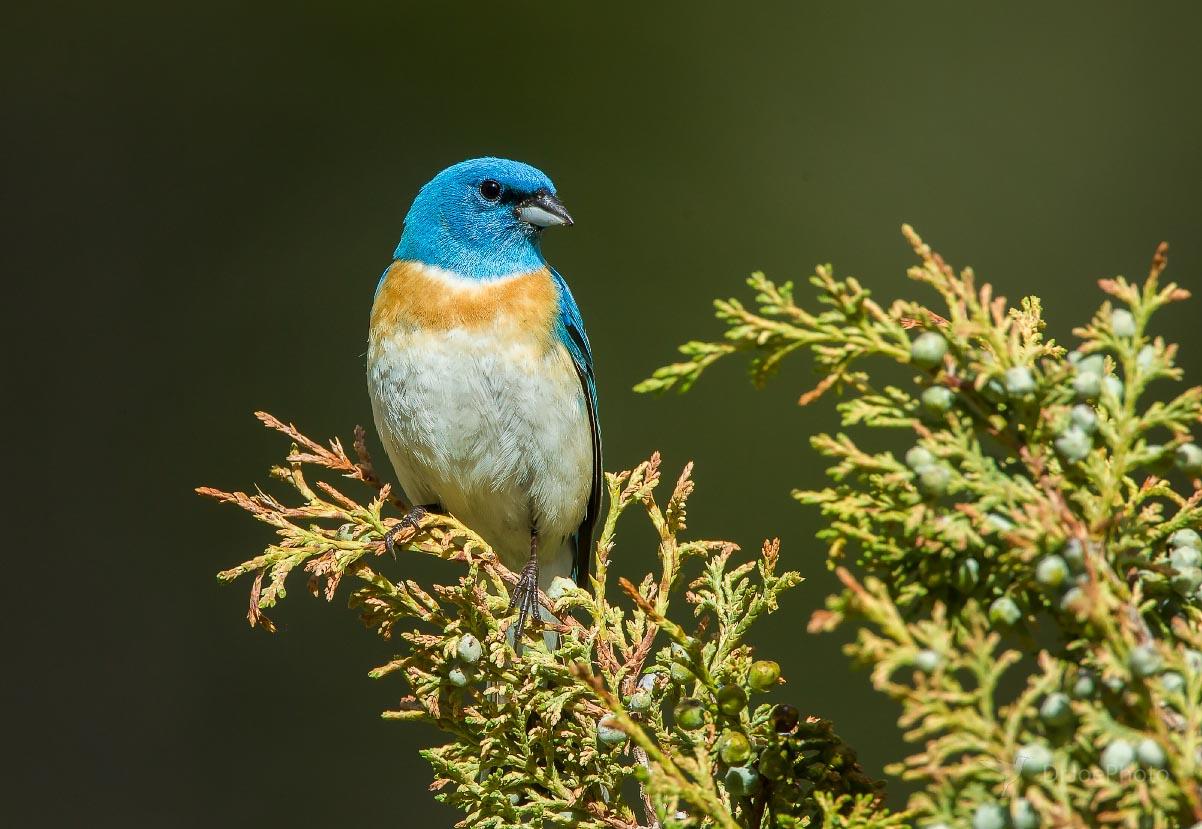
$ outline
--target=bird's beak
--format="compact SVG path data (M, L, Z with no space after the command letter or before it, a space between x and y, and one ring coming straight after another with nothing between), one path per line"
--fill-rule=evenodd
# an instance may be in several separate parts
M561 225L569 226L573 224L572 218L564 206L556 196L545 190L540 190L516 205L515 212L518 219L540 228Z

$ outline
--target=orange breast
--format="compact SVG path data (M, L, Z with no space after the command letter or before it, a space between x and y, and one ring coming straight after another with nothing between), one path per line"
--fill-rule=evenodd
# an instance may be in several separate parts
M549 343L558 311L558 290L550 272L547 268L490 281L469 280L413 261L397 261L390 266L376 296L371 315L371 330L374 337L407 330L492 329L500 333L526 334Z

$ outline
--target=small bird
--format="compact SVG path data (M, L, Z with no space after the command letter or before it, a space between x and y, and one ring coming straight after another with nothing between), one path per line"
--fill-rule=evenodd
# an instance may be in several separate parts
M574 224L548 177L532 165L490 157L465 160L442 171L420 190L405 218L401 239L377 287L371 314L367 374L375 424L412 510L394 531L414 526L426 511L449 513L463 521L491 545L507 568L521 572L509 608L518 608L517 636L538 608L537 594L559 576L587 587L601 488L601 448L593 358L580 312L565 280L544 258L539 244L545 227Z

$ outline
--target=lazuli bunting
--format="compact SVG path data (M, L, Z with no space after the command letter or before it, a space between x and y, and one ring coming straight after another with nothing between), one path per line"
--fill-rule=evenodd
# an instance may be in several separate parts
M463 161L442 171L420 190L405 218L401 239L376 289L370 324L368 382L376 426L409 503L419 505L401 526L413 524L423 510L450 512L476 531L520 577L510 606L519 608L518 633L538 607L537 593L560 575L588 585L592 531L597 518L601 488L601 447L592 356L580 312L564 279L542 257L539 238L546 227L573 224L548 177L530 165L494 157Z

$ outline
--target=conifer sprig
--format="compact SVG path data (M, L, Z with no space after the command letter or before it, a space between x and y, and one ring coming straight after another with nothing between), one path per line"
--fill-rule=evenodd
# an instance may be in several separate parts
M791 283L778 286L757 273L750 278L757 310L733 300L717 303L717 318L727 326L723 341L682 346L686 361L662 368L636 388L642 391L686 390L721 355L748 350L756 385L790 353L808 348L821 379L799 402L807 404L832 387L849 390L838 406L845 430L899 429L910 435L910 446L896 451L866 452L851 432L812 437L813 448L830 460L831 487L795 492L795 498L822 511L829 563L846 587L812 618L810 629L823 632L852 619L861 627L847 653L872 668L873 686L902 703L904 735L922 748L889 771L924 785L909 805L927 826L1028 829L1039 826L1180 826L1202 821L1202 455L1195 440L1202 417L1202 386L1153 399L1148 388L1156 381L1181 381L1175 347L1149 332L1154 312L1190 295L1175 284L1162 284L1166 247L1158 248L1146 281L1099 280L1107 299L1088 323L1073 331L1080 341L1072 353L1044 336L1043 303L1031 296L1012 306L967 269L957 272L906 226L903 232L921 262L908 275L936 292L939 309L900 299L884 310L854 278L838 279L823 265L810 280L825 311L813 314L796 305ZM873 387L868 358L899 363L914 373L910 385ZM1020 658L1044 642L1034 662Z
M860 817L880 792L826 721L800 717L792 706L749 705L750 699L781 682L777 663L754 659L746 638L753 621L778 608L780 594L801 582L799 573L779 570L779 543L771 541L746 561L733 543L685 537L687 501L694 488L689 464L660 505L661 465L658 454L629 471L604 476L610 504L596 548L595 576L588 591L560 579L539 599L557 617L558 646L550 650L541 634L528 639L518 654L510 638L509 588L517 580L476 533L452 516L429 514L397 538L398 559L414 553L435 556L460 565L460 576L449 584L420 584L386 554L383 537L400 520L385 513L405 506L376 474L359 429L353 459L336 439L324 445L270 415L258 413L261 422L293 441L285 465L271 470L292 496L199 488L200 493L240 507L275 530L278 537L263 552L217 575L224 582L250 577L250 625L277 630L265 612L285 599L289 574L307 572L310 592L331 601L347 578L355 582L349 600L369 628L401 645L398 654L369 673L373 679L399 678L408 690L384 719L425 722L444 731L446 742L421 752L434 769L434 796L464 812L460 825L493 829L533 825L584 827L719 827L800 826L825 814L845 816L849 826L886 826ZM608 590L619 522L627 511L643 513L654 531L660 570L634 583L620 578L621 601ZM365 483L375 495L362 504L329 478ZM627 781L637 781L639 796L627 800ZM679 614L681 587L692 613Z

